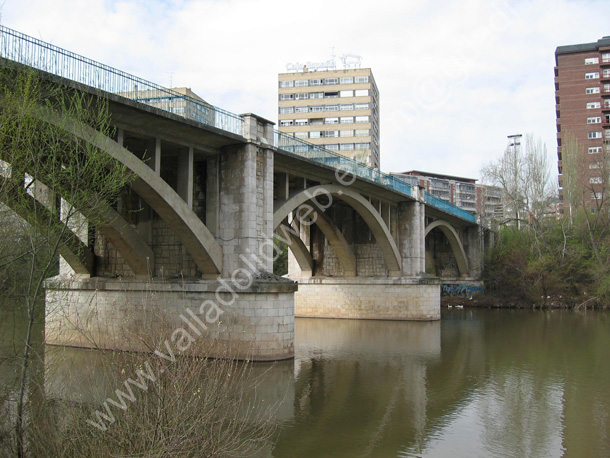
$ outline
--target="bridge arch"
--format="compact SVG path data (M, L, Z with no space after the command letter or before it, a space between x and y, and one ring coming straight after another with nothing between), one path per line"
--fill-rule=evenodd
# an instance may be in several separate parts
M274 227L278 226L290 213L309 201L317 202L318 196L327 196L332 202L332 198L338 198L345 202L358 212L370 229L381 249L389 276L400 276L401 270L400 255L395 242L382 218L370 202L357 192L347 187L335 184L325 184L309 188L292 195L287 200L276 203L274 211ZM315 221L324 233L323 225L331 236L336 236L334 241L345 260L344 271L349 272L350 262L349 258L354 256L351 249L343 237L339 237L340 231L333 229L329 218L325 215ZM323 214L326 207L318 204L311 207L310 216ZM354 271L355 275L355 256L354 259ZM335 250L338 257L340 253Z
M129 185L167 224L170 228L180 239L185 248L204 275L220 275L222 271L222 249L214 237L203 223L171 187L164 180L142 161L125 148L93 128L82 123L78 123L65 116L47 110L42 112L40 116L45 121L61 128L98 148L123 165L131 173L136 177Z
M468 261L461 241L457 233L451 224L443 220L437 220L427 225L425 232L425 238L434 228L439 228L448 240L453 254L456 260L459 273L462 277L468 275Z
M277 235L287 244L294 256L299 266L302 276L312 276L313 272L313 259L309 251L300 237L298 229L294 225L289 223L287 217L275 230Z

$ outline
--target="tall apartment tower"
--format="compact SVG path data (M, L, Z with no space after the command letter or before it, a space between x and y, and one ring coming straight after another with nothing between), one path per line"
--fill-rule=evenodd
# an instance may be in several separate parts
M376 168L380 167L379 136L379 93L370 68L352 68L340 70L308 71L306 67L300 67L299 71L279 74L279 130L285 133L312 143L365 163Z
M602 175L609 172L603 162L610 152L610 35L595 42L557 47L555 54L555 83L559 177L560 183L560 197L564 198L566 180L565 175L570 167L574 168L574 175L585 191L585 205L589 208L595 208L597 199L601 198L601 187L603 182L609 178ZM577 160L568 162L567 156L577 143L578 147L574 156Z

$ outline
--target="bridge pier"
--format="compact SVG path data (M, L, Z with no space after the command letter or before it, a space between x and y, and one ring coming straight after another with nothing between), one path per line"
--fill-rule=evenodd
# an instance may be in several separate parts
M295 316L300 317L396 320L440 320L440 282L436 279L428 281L420 278L406 277L334 277L330 278L306 277L307 278L292 278L298 281L300 287L295 294Z
M292 282L256 280L249 282L228 279L208 280L162 281L106 278L74 279L56 277L46 281L45 343L49 344L102 349L133 351L158 351L164 354L187 354L204 349L206 356L224 356L231 355L237 359L263 361L292 358L294 354L294 295L297 285Z

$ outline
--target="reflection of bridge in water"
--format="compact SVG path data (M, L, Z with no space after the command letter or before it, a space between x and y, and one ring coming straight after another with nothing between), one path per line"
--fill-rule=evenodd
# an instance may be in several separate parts
M116 136L108 139L89 126L63 123L57 114L44 118L115 158L135 177L115 208L106 208L98 225L78 234L82 239L63 244L61 254L71 269L47 284L47 341L59 344L129 349L138 347L130 335L155 332L153 321L184 327L178 317L191 307L223 297L230 304L222 327L209 325L208 334L213 339L230 342L241 356L249 354L260 361L293 357L294 316L388 319L436 320L440 318L440 280L424 272L444 273L461 282L479 280L485 236L474 216L392 176L332 152L277 132L269 121L253 114L234 115L187 94L167 89L9 29L1 27L0 55L4 65L22 64L39 70L54 83L80 91L87 97L108 99ZM274 232L286 239L291 251L289 276L298 281L298 288L292 283L267 280L272 269ZM142 313L145 308L154 310L154 315Z
M607 329L607 319L560 315L556 312L533 314L465 310L447 314L442 322L407 322L299 319L296 323L296 357L294 361L283 361L271 366L258 390L258 398L266 400L266 405L280 402L277 418L282 431L272 451L275 457L346 456L487 456L497 456L499 450L519 456L560 456L562 447L570 452L567 456L607 456L607 424L599 420L610 400L603 386L594 392L578 389L582 382L579 378L593 374L602 378L587 382L593 386L610 373L603 363L608 345L597 339L606 338L607 332L597 332L584 321L600 320L598 330ZM45 364L54 370L49 372L46 381L48 395L59 399L86 400L95 408L123 382L123 377L104 377L89 350L47 347L53 359ZM578 377L568 376L572 371L564 364L566 353L583 351L563 339L570 334L588 349L600 349L586 357L577 357L583 364ZM90 398L87 391L98 379L108 381L97 399ZM266 364L254 366L261 371L269 369Z

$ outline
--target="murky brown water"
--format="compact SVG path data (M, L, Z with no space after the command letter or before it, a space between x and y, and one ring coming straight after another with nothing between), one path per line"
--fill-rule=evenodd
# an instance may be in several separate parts
M268 372L258 394L268 402L282 402L276 414L280 427L277 441L266 453L277 457L610 457L610 314L602 312L453 310L444 311L441 322L402 322L296 319L296 360L278 363ZM67 360L71 370L54 372L63 375L71 373L71 382L47 377L45 384L49 396L64 396L67 384L72 396L79 398L79 373L90 377L97 368L86 350L46 347L45 358L56 366ZM5 317L0 325L0 352L7 355L19 330ZM11 384L11 364L0 365L0 384Z

